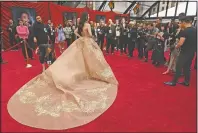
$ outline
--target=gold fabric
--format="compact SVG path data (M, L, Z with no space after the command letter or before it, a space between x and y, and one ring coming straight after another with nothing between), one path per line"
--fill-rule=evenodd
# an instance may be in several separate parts
M8 111L12 118L13 118L20 123L28 126L38 128L52 130L58 130L71 128L83 125L88 123L92 121L98 117L108 109L113 103L116 97L117 93L118 83L110 67L104 58L103 54L98 46L92 38L88 37L88 33L86 29L83 29L83 37L75 41L46 71L41 74L37 76L27 83L12 96L7 105Z

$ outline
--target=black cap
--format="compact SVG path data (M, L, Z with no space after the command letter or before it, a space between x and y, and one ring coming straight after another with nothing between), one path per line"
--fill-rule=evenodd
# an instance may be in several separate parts
M180 12L179 17L182 16L186 16L186 14L185 13L181 13Z
M180 21L184 22L189 23L193 21L193 18L189 16L182 16L181 18L180 16Z
M186 15L185 13L180 13L179 16L178 20L179 18L180 22Z

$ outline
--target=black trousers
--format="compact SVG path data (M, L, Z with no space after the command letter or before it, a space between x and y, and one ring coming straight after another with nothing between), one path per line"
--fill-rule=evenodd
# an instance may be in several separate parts
M53 52L55 49L55 40L51 42L51 48Z
M185 78L185 82L189 83L190 79L190 69L194 55L194 52L188 53L182 53L182 51L181 51L176 64L176 72L173 79L173 82L177 82L182 72L182 68L183 69L183 73Z
M143 58L144 54L144 48L145 44L140 40L138 40L138 46L137 44L138 52L138 56L139 58Z
M15 39L15 35L14 34L10 34L12 35L9 35L9 42L11 46L11 47L15 45L16 41ZM18 47L13 47L15 48L11 48L14 50L18 49Z
M114 38L112 37L107 37L106 51L106 53L109 53L109 49L111 45L111 53L114 53Z
M45 57L47 48L46 50L46 44L40 44L39 47L39 60L41 64L44 64L45 62Z
M52 52L54 51L55 47L55 35L51 36L50 37L50 42L49 43L51 44L51 48Z
M133 57L133 52L135 48L135 45L136 41L131 39L130 37L128 40L128 44L129 56L132 57Z
M32 50L28 45L27 43L26 45L23 41L21 46L22 48L22 53L25 59L27 59L26 55L25 44L26 46L27 50L28 58L33 58L33 54ZM22 38L21 40L23 40Z
M104 37L99 36L98 39L98 44L100 47L103 52L104 39Z
M66 38L67 46L68 48L70 46L72 41L71 38Z
M75 34L72 34L71 41L72 44L76 39L78 39Z
M126 52L127 46L127 44L128 40L127 42L128 38L126 34L126 36L124 35L122 35L120 41L120 49L121 53L123 53L123 49L124 49L124 53L128 53Z
M118 51L119 48L120 50L120 37L118 35L115 40L115 43L117 51Z
M148 54L147 45L144 45L144 55L145 59L148 59Z

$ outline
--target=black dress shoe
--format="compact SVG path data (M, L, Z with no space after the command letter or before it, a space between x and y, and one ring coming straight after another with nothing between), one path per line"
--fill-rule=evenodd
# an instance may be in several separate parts
M189 86L189 83L187 82L179 82L177 83L185 86Z
M157 68L158 67L160 66L160 63L156 62L158 63L154 64Z
M176 86L176 83L174 82L164 82L165 85L174 86Z

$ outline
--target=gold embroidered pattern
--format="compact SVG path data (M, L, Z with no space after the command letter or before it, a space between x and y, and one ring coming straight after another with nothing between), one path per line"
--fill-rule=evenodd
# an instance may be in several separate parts
M95 55L98 61L99 59L100 63L103 63L103 61L107 62L104 60L104 57L102 51L100 49L96 49L93 45L94 44L89 44L88 46L87 44L88 50L89 52L93 52L94 55L93 56ZM96 43L94 42L92 41L91 43ZM97 45L98 44L96 44L96 45Z
M55 95L51 94L47 94L43 93L43 96L38 96L33 92L30 91L31 87L33 90L34 85L32 84L39 84L44 87L49 87L49 86L48 82L43 81L43 79L38 78L32 82L31 82L26 85L16 93L19 97L19 99L22 103L27 104L33 104L33 105L38 116L43 115L49 115L53 117L60 117L61 113L68 112L77 112L88 113L92 113L96 111L99 111L106 108L107 106L108 97L105 92L106 92L108 88L112 86L111 84L107 84L105 83L101 85L101 87L90 89L85 90L84 94L85 93L87 97L87 99L82 99L76 95L74 93L73 95L75 100L73 101L65 100L61 100L64 96L65 98L66 93L63 92L63 93ZM97 96L97 100L93 101L88 99L94 96L94 100ZM44 80L48 77L44 76Z
M110 67L106 68L101 72L101 74L102 76L108 79L109 78L113 77L113 74Z

